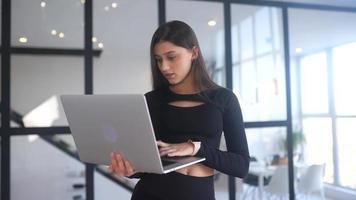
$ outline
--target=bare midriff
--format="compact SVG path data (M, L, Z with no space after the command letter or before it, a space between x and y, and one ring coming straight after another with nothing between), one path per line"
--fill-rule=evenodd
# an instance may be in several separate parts
M177 170L175 171L177 172L186 175L199 177L203 177L210 176L214 174L214 170L211 168L204 165L200 163L199 163Z

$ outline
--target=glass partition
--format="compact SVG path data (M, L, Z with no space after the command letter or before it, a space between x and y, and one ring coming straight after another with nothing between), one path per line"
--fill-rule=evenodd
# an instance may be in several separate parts
M158 1L137 0L133 1L124 0L117 3L107 0L102 0L98 1L93 1L93 47L96 49L101 49L103 53L98 57L94 58L94 94L113 93L144 93L151 90L150 47L151 38L155 30L158 26Z
M11 14L12 12L11 21L12 19L11 28L11 45L21 47L55 48L84 48L84 5L85 1L75 0L48 1L28 0L24 1L20 0L11 0Z
M231 8L232 24L231 30L232 40L233 79L233 90L239 97L243 112L245 121L263 121L286 120L286 109L285 78L283 44L281 8L258 6L252 6L232 4Z
M295 9L289 9L290 52L292 72L293 86L292 94L294 97L294 102L293 116L295 127L305 135L306 143L303 151L303 155L306 161L311 164L325 164L325 173L322 178L324 182L348 188L355 189L356 181L353 177L355 167L355 163L349 159L350 155L355 151L350 141L354 141L356 137L352 133L354 129L353 124L356 118L356 110L354 104L356 99L356 95L352 92L356 83L354 78L356 62L354 54L356 50L356 23L355 21L356 13L346 12L322 11Z
M40 127L63 126L67 126L67 122L59 99L59 95L64 94L84 94L84 61L82 57L52 56L36 56L14 55L11 58L12 67L11 74L11 106L13 110L24 117L23 119L26 127Z
M218 2L187 1L171 0L166 0L166 15L167 21L176 20L180 20L190 25L196 34L204 58L210 75L217 84L224 86L226 85L225 81L225 47L224 24L223 4ZM201 10L205 12L200 12L197 16L197 10Z
M251 160L248 174L243 180L243 186L242 199L251 198L261 200L271 196L288 197L289 193L288 159L287 155L286 140L287 133L285 127L277 127L273 128L252 128L246 129L247 140L248 142ZM294 168L297 173L303 170L297 164ZM299 161L299 152L296 152L294 160ZM294 178L297 180L298 176Z
M30 135L26 136L11 136L11 172L10 176L11 180L11 199L18 199L85 199L85 166L80 162L61 151L51 143L41 137L34 135ZM60 146L65 147L64 143Z

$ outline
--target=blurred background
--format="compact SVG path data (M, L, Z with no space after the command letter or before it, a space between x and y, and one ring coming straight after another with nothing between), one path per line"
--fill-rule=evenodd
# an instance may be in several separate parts
M356 94L354 89L356 82L356 0L168 0L2 0L0 5L1 11L1 71L0 91L1 111L0 145L1 157L1 199L5 200L114 199L129 199L137 179L118 178L106 173L106 167L87 165L79 161L75 145L58 97L62 94L98 94L143 93L152 90L151 83L149 45L153 33L160 23L176 19L189 23L196 33L211 77L220 85L232 89L239 99L243 112L251 158L250 173L243 179L229 177L217 171L215 177L216 200L285 198L283 199L320 199L341 200L356 199L356 159L352 159L356 152ZM225 140L222 139L220 149L225 150Z

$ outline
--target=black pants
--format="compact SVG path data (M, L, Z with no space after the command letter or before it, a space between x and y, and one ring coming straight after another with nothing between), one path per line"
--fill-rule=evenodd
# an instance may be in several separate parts
M213 176L203 177L195 177L181 174L177 172L173 172L161 175L157 174L145 174L137 184L133 192L131 200L215 200L214 185L214 180Z

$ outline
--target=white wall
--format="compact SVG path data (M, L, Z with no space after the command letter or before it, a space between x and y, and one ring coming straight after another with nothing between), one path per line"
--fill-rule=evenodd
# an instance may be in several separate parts
M151 84L149 58L149 45L151 37L158 24L157 5L147 1L137 0L136 2L122 1L119 8L110 12L102 12L103 7L110 1L94 1L94 34L104 45L101 56L94 58L94 93L144 93L151 90ZM30 143L27 136L22 137L11 137L11 190L12 200L20 200L71 199L74 194L85 194L85 190L75 191L71 188L74 182L84 182L84 177L69 177L83 172L84 168L82 164L40 139ZM25 115L55 95L68 94L84 94L84 56L51 56L13 55L11 59L12 64L11 75L11 107L20 114ZM38 30L46 31L44 25L51 24L58 25L58 19L52 21L52 13L47 13L45 8L41 10L41 15L37 16L36 8L30 4L26 13L34 12L28 16L39 17L39 22L33 25L30 30L23 30L25 26L17 25L13 32L13 38L22 33L28 33L30 43L24 46L58 46L58 41L41 32L41 38L32 38ZM130 193L105 178L99 174L95 173L95 199L129 199ZM74 46L70 41L74 38L81 41L83 37L72 35L68 31L60 47L80 47L77 42ZM71 27L76 31L82 32L83 27L78 26L78 19L74 23L68 20L66 16L61 17L69 26L61 24L63 28ZM13 23L21 23L25 21L15 17ZM54 125L67 125L60 119ZM16 14L22 9L14 3ZM71 10L68 16L76 16L75 12ZM54 2L49 2L48 6L56 6ZM79 18L83 14L81 11L77 13ZM13 44L20 45L14 39ZM126 22L130 18L130 25ZM71 140L66 136L66 141Z
M11 143L11 200L21 200L25 199L32 200L39 200L44 199L56 200L71 199L75 195L81 195L85 198L85 189L73 189L72 184L85 182L84 168L83 164L70 157L41 139L38 139L30 143L27 136L20 136L18 137L13 137ZM118 199L129 199L131 194L131 193L107 179L95 171L94 182L95 180L95 199L102 199L111 200Z
M53 200L72 199L72 196L78 194L85 194L85 190L77 190L72 189L72 183L84 183L84 177L80 176L84 169L84 165L73 159L67 156L62 152L40 139L30 143L27 136L17 136L11 138L11 189L11 200L20 200L27 199L32 200L49 199Z

